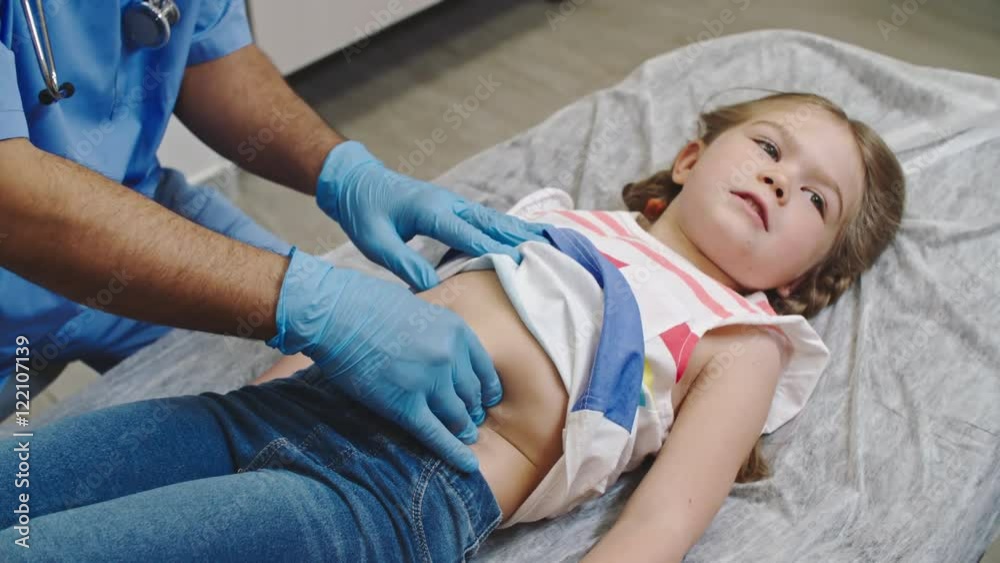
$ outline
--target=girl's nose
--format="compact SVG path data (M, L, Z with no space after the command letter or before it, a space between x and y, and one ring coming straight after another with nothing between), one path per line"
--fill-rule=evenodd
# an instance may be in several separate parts
M787 192L784 186L785 182L784 178L778 173L770 172L761 172L759 176L760 181L769 186L773 189L779 202L784 200Z

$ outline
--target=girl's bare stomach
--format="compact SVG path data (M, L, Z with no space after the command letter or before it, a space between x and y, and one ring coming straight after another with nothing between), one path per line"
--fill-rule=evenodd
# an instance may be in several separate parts
M471 448L480 461L480 470L496 498L506 520L512 516L562 455L562 436L568 399L565 387L553 363L516 313L494 272L490 270L463 272L446 280L433 289L419 294L421 298L452 310L468 323L492 357L504 390L503 401L487 411L486 421L479 428L479 439ZM719 348L712 330L702 337L690 356L686 374L671 390L671 407L676 414L702 368L712 359L713 350Z
M511 517L562 455L562 435L568 398L563 383L554 365L516 313L492 270L463 273L453 276L432 289L418 294L420 298L454 311L471 327L493 359L503 387L503 399L498 405L488 409L485 421L479 428L478 441L470 446L480 463L480 470L496 498L505 518ZM257 384L272 379L286 376L313 363L307 357L298 355L280 360L252 383Z
M452 310L468 323L492 357L503 387L503 401L487 410L485 423L479 427L479 439L471 448L480 462L480 470L495 496L506 520L511 516L540 482L562 454L562 435L568 398L564 385L554 365L514 310L494 272L489 270L465 272L449 278L436 287L419 295L423 299Z
M434 288L417 295L424 300L450 309L463 318L476 334L493 359L503 387L503 400L487 412L486 420L479 428L478 442L470 446L480 463L480 470L497 500L505 520L512 516L562 455L562 436L568 399L564 385L554 365L517 314L493 270L463 272L446 280ZM709 331L700 340L689 359L686 375L671 389L672 412L677 413L698 374L719 345L714 343L713 331ZM259 377L253 384L285 376L312 363L307 357L286 358Z

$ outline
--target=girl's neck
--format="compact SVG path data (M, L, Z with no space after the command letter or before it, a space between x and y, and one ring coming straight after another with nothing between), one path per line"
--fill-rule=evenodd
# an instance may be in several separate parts
M662 217L652 224L640 214L637 219L640 226L652 236L685 258L702 272L724 285L743 295L753 292L741 286L695 246L679 229L675 228L675 223L667 217Z

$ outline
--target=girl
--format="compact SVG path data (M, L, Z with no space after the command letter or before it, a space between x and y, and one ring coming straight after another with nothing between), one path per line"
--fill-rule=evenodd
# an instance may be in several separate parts
M33 553L137 559L428 561L461 560L474 552L493 528L560 515L601 492L651 454L657 458L613 527L587 556L585 561L680 561L711 521L735 481L757 480L767 475L758 440L799 412L827 361L827 349L805 320L835 300L872 264L894 236L902 216L904 193L902 168L876 133L822 97L791 92L724 107L701 116L702 134L679 150L671 168L623 189L629 212L572 212L558 191L544 190L518 205L512 212L565 228L550 230L554 247L526 242L521 265L496 255L444 267L462 271L420 296L462 315L489 351L504 385L504 401L489 410L473 449L481 468L470 475L454 470L399 429L349 400L303 358L285 358L252 385L224 395L211 393L127 404L60 421L34 433L32 452L31 528ZM12 543L22 531L12 526L0 533L0 552L16 555ZM0 517L0 528L18 523L9 510ZM0 462L13 475L12 455ZM412 319L417 339L421 319Z

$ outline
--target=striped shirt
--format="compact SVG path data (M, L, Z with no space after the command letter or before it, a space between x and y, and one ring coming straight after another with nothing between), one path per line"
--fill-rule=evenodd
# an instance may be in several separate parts
M504 527L566 513L580 503L604 492L623 472L629 471L660 449L674 420L671 396L674 385L687 375L688 362L697 343L710 330L727 325L750 324L780 330L791 343L789 360L779 380L763 433L774 431L801 410L828 361L829 351L809 324L801 315L776 315L762 291L744 297L697 269L692 263L639 227L632 212L584 211L572 209L572 201L564 191L548 188L528 195L509 212L530 221L542 222L581 233L597 252L624 277L638 306L643 344L642 385L637 397L630 397L635 414L631 425L615 424L610 414L586 405L621 405L621 397L592 397L594 387L589 385L601 335L616 335L614 326L607 326L604 311L616 306L588 270L556 247L534 242L521 245L522 264L500 255L489 255L444 267L442 277L457 270L493 268L516 311L554 363L566 387L569 399L562 457ZM598 386L602 393L615 393L633 386ZM605 353L622 355L604 343L601 348Z

